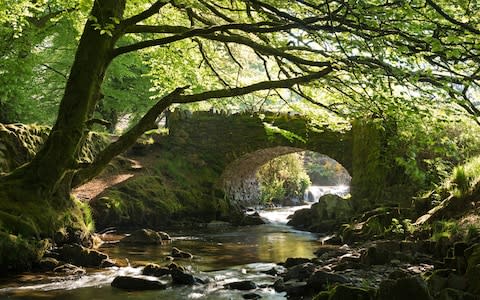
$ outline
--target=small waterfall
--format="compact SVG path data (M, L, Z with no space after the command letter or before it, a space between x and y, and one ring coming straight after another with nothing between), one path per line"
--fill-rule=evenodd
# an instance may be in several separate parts
M348 185L326 186L319 186L313 185L315 186L310 186L305 190L304 195L304 201L307 202L318 202L319 198L324 195L329 194L334 194L343 197L349 194L349 187Z
M288 221L288 216L292 215L297 210L310 207L312 203L317 202L320 197L327 194L334 194L340 196L345 196L349 194L349 185L339 185L337 186L311 186L307 188L304 195L304 199L307 203L306 205L286 207L277 208L266 210L259 211L260 216L265 219L272 224L286 224Z

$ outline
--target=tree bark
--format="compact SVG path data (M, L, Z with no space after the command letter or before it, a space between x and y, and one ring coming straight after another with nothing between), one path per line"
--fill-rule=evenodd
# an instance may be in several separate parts
M100 91L106 70L112 59L112 52L118 36L113 32L107 33L100 30L98 26L102 28L111 23L113 19L121 19L125 8L125 0L96 0L90 13L95 18L89 18L85 25L68 79L58 113L57 119L45 144L32 161L3 178L3 181L25 181L29 188L34 188L41 198L48 198L56 192L60 184L69 184L64 181L69 179L64 176L76 169L79 152L88 131L86 123L90 118L99 99Z

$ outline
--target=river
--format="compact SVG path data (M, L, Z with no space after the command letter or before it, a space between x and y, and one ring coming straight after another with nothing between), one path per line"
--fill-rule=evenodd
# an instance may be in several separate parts
M260 211L260 215L271 223L263 225L240 227L219 226L184 232L170 232L172 239L171 244L156 246L129 246L118 244L104 244L99 250L108 253L111 258L128 260L129 266L120 268L115 267L101 270L88 269L85 275L68 277L51 274L23 274L0 281L0 299L124 299L241 299L245 292L224 289L222 285L239 280L252 280L261 287L253 292L265 299L285 299L284 293L277 293L267 286L274 282L275 277L262 273L274 267L281 268L276 263L283 262L289 257L301 257L310 258L314 257L313 253L321 243L321 235L296 230L286 225L287 217L296 210L310 206L308 205ZM127 292L110 287L110 283L117 275L139 275L142 269L141 265L152 262L162 265L167 263L164 258L170 254L172 246L193 253L194 259L174 261L208 283L194 286L176 286L159 291ZM322 190L321 194L330 193L345 194L345 187L312 187L314 191Z

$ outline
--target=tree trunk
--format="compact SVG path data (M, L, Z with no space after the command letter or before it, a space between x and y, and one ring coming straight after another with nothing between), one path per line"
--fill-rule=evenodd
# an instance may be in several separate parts
M91 13L92 17L86 22L60 105L56 122L52 129L46 142L31 162L26 164L7 175L0 178L0 231L24 235L49 235L55 226L62 226L62 222L74 222L67 212L75 207L70 198L71 182L78 165L79 153L88 132L86 123L91 118L100 95L100 90L107 67L111 61L114 45L120 34L114 31L110 32L102 32L98 27L104 28L108 24L112 24L114 19L122 19L125 6L125 0L95 0ZM64 214L68 220L60 220Z

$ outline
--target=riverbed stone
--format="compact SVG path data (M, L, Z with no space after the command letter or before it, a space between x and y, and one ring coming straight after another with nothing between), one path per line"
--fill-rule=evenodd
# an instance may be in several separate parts
M173 284L184 285L192 285L196 283L198 283L197 282L196 278L192 275L184 272L179 269L172 269L170 272L172 278L172 282Z
M101 263L100 267L102 268L119 267L119 265L115 260L109 259L104 259Z
M289 268L294 266L306 263L311 262L311 260L307 258L300 258L296 257L298 258L287 258L287 259L283 265L285 268Z
M243 290L249 290L256 289L257 287L257 286L254 282L249 280L244 280L246 281L238 281L229 283L224 286L228 288L228 289Z
M66 262L85 267L99 267L102 263L103 260L108 259L108 255L101 252L93 249L89 249L77 244L67 244L58 249L60 259Z
M308 287L315 291L320 291L325 289L328 285L335 284L342 284L349 283L350 279L342 275L323 271L321 270L315 272L308 278L307 283Z
M161 244L162 242L162 236L157 232L153 230L149 229L141 229L133 232L129 235L120 240L120 243L131 244L154 244L152 245Z
M86 273L85 269L82 268L74 265L72 264L68 264L68 263L59 266L53 269L55 270L52 270L56 273L61 273L65 275L71 275L80 276L85 274Z
M403 278L396 280L387 279L381 282L377 294L377 300L406 300L404 299L413 300L433 300L433 299L428 290L427 285L423 279L419 276L413 276L409 277Z
M314 271L315 271L316 267L313 263L306 263L298 265L292 267L288 269L284 277L284 280L287 281L293 279L300 281L309 278Z
M173 262L171 263L167 266L170 270L179 270L183 272L185 272L185 268Z
M145 266L142 272L143 275L159 277L164 276L170 274L170 269L166 267L162 267L156 264L154 264L152 263Z
M283 278L279 278L274 282L272 286L276 292L281 292L285 291L285 284Z
M169 234L165 232L161 231L157 231L157 232L160 236L162 240L162 242L165 241L171 241L171 238Z
M125 290L130 291L153 290L161 290L166 288L166 284L163 283L157 280L151 280L143 278L128 276L118 276L112 281L111 286L116 288Z
M184 258L189 259L193 258L193 255L191 253L181 250L176 247L173 247L171 252L171 256L175 258Z
M243 293L242 298L247 299L259 299L263 298L259 295L254 293L246 293L248 294L244 294Z
M442 300L477 300L480 298L479 297L467 292L450 288L445 288L447 289L443 289L435 299Z
M345 285L338 285L329 291L324 291L314 297L314 300L369 300L373 299L374 292L369 290L364 289L357 287Z
M286 282L285 281L285 286L284 290L287 294L287 298L291 298L296 299L300 298L301 299L306 296L311 294L312 293L308 288L306 283L301 281L295 281L291 280Z
M52 257L44 257L39 261L37 265L37 269L40 271L51 271L56 267L60 265L60 262L56 259Z

